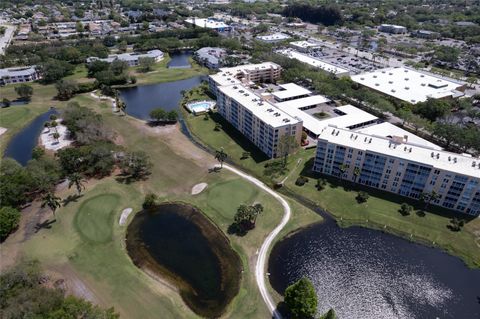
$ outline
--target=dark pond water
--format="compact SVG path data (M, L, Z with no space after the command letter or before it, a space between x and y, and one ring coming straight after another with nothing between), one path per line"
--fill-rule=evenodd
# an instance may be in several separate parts
M191 68L191 63L190 65L189 59L192 55L192 51L176 51L178 52L170 53L170 57L171 59L168 64L168 68Z
M10 101L10 106L8 107L15 106L20 106L25 105L29 103L29 101L25 100L21 100L20 99L16 100ZM3 102L0 102L0 107L6 107Z
M449 255L439 250L416 244L400 238L377 231L359 227L341 228L330 220L322 224L313 225L281 241L274 247L269 262L270 281L275 290L282 293L287 286L302 277L308 277L315 286L319 302L319 313L324 313L333 307L341 319L374 319L453 318L476 319L480 318L480 270L467 268L460 259Z
M44 123L49 120L50 115L58 112L54 109L50 109L50 110L42 114L35 118L32 122L13 137L8 144L5 150L4 155L5 157L9 157L14 159L22 165L25 166L32 157L32 152L34 148L38 145L38 139L41 133L44 128Z
M133 261L139 267L156 273L172 282L179 288L181 296L185 301L197 314L207 317L218 317L238 291L239 287L241 262L237 254L232 250L226 237L198 210L190 206L179 203L161 204L156 210L139 212L128 227L127 236L127 250Z
M127 105L126 112L130 115L143 120L149 119L149 114L152 109L160 107L168 111L178 109L182 96L181 92L189 90L199 85L204 77L200 76L197 76L188 79L177 81L140 86L124 89L121 90L121 97L126 104Z

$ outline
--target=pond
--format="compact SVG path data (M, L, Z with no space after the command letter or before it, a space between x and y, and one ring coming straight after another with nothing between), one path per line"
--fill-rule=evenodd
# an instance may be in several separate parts
M182 96L182 91L187 91L199 85L204 77L200 76L197 76L188 79L176 81L140 86L130 88L122 89L120 95L127 106L126 113L137 118L145 120L149 119L149 114L151 110L159 107L167 111L174 110L178 110Z
M6 148L4 153L4 157L9 157L15 159L19 163L24 166L25 166L32 157L32 152L34 148L38 145L38 140L41 133L44 128L44 123L49 120L50 114L55 114L58 112L52 108L50 110L40 115L33 120L29 125L24 128L11 139Z
M192 51L177 51L169 54L171 59L168 64L168 68L191 68L191 65L189 59L192 55Z
M272 251L269 262L270 282L276 291L283 293L287 286L302 277L308 277L314 284L319 302L319 313L324 313L333 307L339 318L385 319L422 318L480 318L480 269L470 269L458 258L449 255L441 250L420 245L379 231L358 227L340 228L330 219L324 223L317 224L293 234L277 244Z
M235 251L231 248L228 240L222 232L203 215L201 211L191 206L181 203L165 203L152 210L139 212L134 218L128 227L127 234L127 250L135 265L143 269L148 273L152 273L166 279L172 283L179 289L181 297L192 310L202 316L210 318L220 316L233 298L238 293L241 273L241 260Z

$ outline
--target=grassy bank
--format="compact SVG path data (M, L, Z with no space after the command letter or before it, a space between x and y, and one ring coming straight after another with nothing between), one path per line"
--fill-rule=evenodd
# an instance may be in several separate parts
M403 202L408 202L420 209L417 202L392 194L360 186L344 187L343 183L335 179L330 179L326 188L320 192L315 188L315 182L310 171L313 163L314 149L300 151L289 159L289 171L275 178L279 181L287 175L289 176L285 184L287 193L291 191L293 195L300 195L316 205L330 212L342 226L358 225L378 229L420 242L442 248L450 253L461 257L468 265L480 267L480 249L475 241L480 241L475 234L480 233L480 222L478 218L469 220L461 232L453 232L447 228L454 213L432 206L425 210L425 215L413 213L408 216L402 216L399 212L400 207ZM207 122L201 116L195 117L189 114L186 118L193 135L206 145L213 149L223 147L233 163L246 169L267 182L272 182L272 177L265 175L265 164L272 162L260 154L258 149L218 115L214 114ZM367 190L371 198L365 204L358 204L355 198L360 190ZM295 181L300 175L311 176L310 182L302 187L295 185ZM243 152L251 152L252 156L244 160L240 159ZM219 123L223 126L221 131L214 131L215 123Z

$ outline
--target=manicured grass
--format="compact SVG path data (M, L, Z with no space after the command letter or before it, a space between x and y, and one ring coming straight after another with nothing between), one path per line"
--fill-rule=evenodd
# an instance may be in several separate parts
M115 194L103 194L83 202L78 212L75 216L74 223L77 230L84 240L90 242L96 242L101 243L110 241L112 237L112 229L113 219L119 200L119 196Z

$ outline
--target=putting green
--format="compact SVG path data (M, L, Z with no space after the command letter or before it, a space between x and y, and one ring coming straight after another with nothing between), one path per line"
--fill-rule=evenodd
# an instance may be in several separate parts
M232 220L240 204L252 204L253 201L258 194L258 190L251 186L245 181L241 179L234 179L228 181L216 184L215 186L209 189L207 187L208 193L207 202L210 207L214 209L225 218Z
M74 225L77 230L84 239L89 242L102 243L108 242L112 240L112 232L113 228L112 225L114 217L119 201L119 196L115 194L101 194L86 201L82 204L74 219Z

